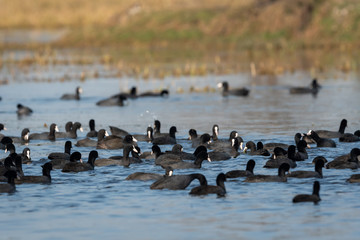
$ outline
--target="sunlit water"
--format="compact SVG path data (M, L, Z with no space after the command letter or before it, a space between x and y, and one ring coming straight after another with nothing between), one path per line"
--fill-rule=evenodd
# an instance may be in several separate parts
M213 195L202 197L190 197L187 192L199 183L195 180L185 191L149 190L151 182L125 181L126 176L137 171L163 173L162 168L147 160L142 164L134 164L127 168L115 166L99 167L93 171L74 174L65 174L58 170L52 171L52 185L18 185L15 194L0 194L1 217L0 226L2 239L184 239L327 239L358 239L360 232L360 185L345 183L346 179L358 170L324 170L320 193L322 200L318 205L292 203L293 196L300 193L311 193L314 179L289 179L287 183L244 183L241 179L226 181L227 194L224 199ZM1 87L1 122L5 124L8 130L2 133L12 136L19 136L23 128L28 127L32 133L47 131L43 124L57 123L62 132L67 121L80 121L85 131L79 134L78 140L84 138L88 129L88 119L95 118L97 130L113 125L123 128L132 133L145 133L146 127L158 119L162 122L162 131L166 132L174 124L178 130L177 137L187 153L194 150L186 139L189 128L196 128L198 133L211 132L212 124L219 124L221 138L227 138L231 130L237 130L245 141L281 142L293 144L295 132L306 132L310 129L323 129L338 130L341 119L346 118L348 123L347 133L360 129L360 83L354 75L345 80L339 79L319 80L323 87L317 96L305 95L294 96L289 94L288 87L292 85L304 86L310 82L311 77L302 73L279 77L275 83L268 84L266 80L252 80L248 75L212 76L143 81L125 78L117 79L96 79L83 82L49 83L11 83ZM199 172L206 176L209 184L214 184L218 173L236 169L244 169L248 159L252 158L256 160L255 174L276 174L278 170L261 168L268 158L242 154L238 157L227 161L206 163L198 170L177 170L175 174ZM136 85L139 92L165 87L170 89L170 97L130 100L126 107L97 107L94 102ZM228 80L231 86L247 86L252 90L248 98L231 97L224 99L219 92L209 93L190 93L176 94L175 90L180 87L187 89L191 86L214 86L222 80ZM29 145L32 152L33 165L24 165L24 172L28 175L41 175L40 166L50 152L62 151L65 139L54 142L32 141ZM312 160L315 156L323 155L330 161L335 157L349 152L353 147L360 147L360 143L340 143L336 140L338 148L315 148L308 149L309 159L298 164L297 170L313 170ZM84 90L81 101L63 101L59 99L62 94L72 92L79 84ZM29 106L35 111L32 116L18 119L15 112L17 102ZM122 154L122 150L99 150L100 157ZM92 149L74 147L71 151L81 151L85 160ZM138 144L143 151L150 151L151 144L142 142ZM17 145L17 152L21 152L25 146ZM161 147L163 151L172 148L168 145ZM1 159L8 154L1 152Z

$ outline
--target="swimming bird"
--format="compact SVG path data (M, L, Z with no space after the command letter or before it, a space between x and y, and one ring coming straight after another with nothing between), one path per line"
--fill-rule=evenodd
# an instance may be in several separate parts
M1 149L5 150L7 145L10 144L14 143L13 142L12 138L5 136L1 139L0 144L0 149Z
M167 133L161 133L161 122L158 120L154 120L154 129L153 127L154 132L153 133L154 137L166 136L169 134Z
M102 139L103 141L105 137L109 136L106 130L104 129L100 129L98 132L97 136L97 140L90 139L89 137L79 140L75 143L75 146L80 147L95 147L99 144L97 143L101 143Z
M323 178L322 168L324 167L326 159L322 156L318 156L314 159L315 163L315 171L292 171L291 173L287 174L287 177L304 178L313 178L311 177L319 178Z
M222 88L222 94L224 97L229 96L248 96L250 91L250 90L244 87L242 88L233 89L229 89L229 85L227 81L223 81L222 83L218 83L218 88Z
M69 138L76 139L77 137L77 130L80 130L78 131L83 132L83 130L80 122L76 122L74 123L73 124L71 129L68 133L67 131L67 138Z
M42 176L24 176L20 178L15 179L15 184L32 183L37 183L35 184L44 183L51 183L51 173L50 175L51 170L53 170L51 161L41 166L42 168Z
M179 155L171 153L166 153L162 152L159 146L155 144L152 147L152 153L156 154L155 155L155 164L158 165L162 165L160 166L172 164L178 162L182 162L182 158Z
M127 176L125 180L138 180L142 181L157 180L170 176L172 176L172 174L173 170L169 167L165 169L165 175L161 174L154 173L138 172L133 173L128 176Z
M208 144L208 148L213 150L217 148L229 147L231 144L231 140L235 138L239 138L238 139L240 145L240 149L242 149L242 147L243 141L241 137L240 138L237 131L231 131L228 139L219 139Z
M182 160L195 160L196 158L196 156L192 153L188 153L183 151L183 148L181 144L174 144L171 151L165 151L165 154L169 153L172 154L179 156Z
M193 140L192 143L192 147L195 148L202 145L208 147L211 142L211 136L207 133L202 134L200 137L199 137Z
M32 163L31 157L30 154L30 149L28 148L24 148L22 153L20 155L22 159L22 164L28 164Z
M303 160L308 159L308 154L306 150L306 148L308 145L305 140L300 140L297 144L297 145L298 152L295 153L294 160L297 161L305 161Z
M225 174L226 178L232 178L245 177L252 176L254 175L253 170L255 166L255 161L252 159L251 159L247 162L246 169L244 170L232 170L228 172Z
M129 135L129 133L127 131L114 126L109 126L111 134L112 135L120 137L126 137L124 136Z
M70 141L66 141L64 145L64 152L55 152L51 153L48 155L48 159L52 160L57 159L61 159L70 160L70 154L72 146L72 142Z
M148 126L146 130L146 134L145 135L141 134L133 134L133 138L134 136L137 140L138 141L152 142L153 138L154 140L153 133L153 128L150 126Z
M89 126L90 130L87 134L86 137L97 137L98 132L95 129L95 121L94 119L90 119L89 122Z
M290 90L290 94L305 94L309 93L314 94L314 95L318 93L318 92L321 87L318 83L316 78L314 79L313 79L309 87L291 87Z
M49 132L37 133L33 133L29 135L29 139L32 140L46 140L55 141L56 139L55 132L57 132L59 131L57 125L54 123L53 122L50 126L50 130Z
M350 176L351 177L347 179L346 182L353 183L360 183L360 174L353 174Z
M27 144L29 143L29 132L30 132L28 128L24 128L21 133L21 136L19 137L11 137L14 143Z
M202 185L192 188L191 191L188 193L191 195L199 195L216 194L221 197L224 197L226 194L226 190L224 182L226 181L226 177L224 173L219 173L216 179L216 186L210 185L208 185L206 179L199 183Z
M264 168L276 168L280 167L283 163L288 163L291 168L295 168L297 165L297 164L294 159L295 155L295 149L296 149L294 145L290 145L287 152L287 156L281 155L274 155L274 159L271 159L266 162L264 166Z
M168 97L169 95L169 91L165 89L164 89L159 92L152 92L150 91L139 94L138 97Z
M67 138L72 128L73 124L73 122L72 121L68 121L65 125L65 132L55 132L55 137L58 138Z
M153 144L161 145L172 144L176 144L176 138L175 134L177 131L176 127L174 126L172 126L169 130L169 135L167 136L163 136L155 137L152 142L153 142Z
M65 100L80 100L80 95L83 91L81 87L77 87L75 91L75 94L66 94L62 95L60 99Z
M200 168L202 167L202 163L204 160L208 160L210 163L211 161L207 152L199 152L201 153L197 154L196 159L194 162L188 162L180 161L172 163L163 163L163 162L158 165L160 165L164 168L168 167L169 166L173 169L181 169L196 168Z
M282 163L278 169L278 175L259 175L249 176L243 181L246 182L287 182L287 178L285 174L285 173L289 171L290 167L291 166L287 163Z
M333 168L334 169L345 169L349 168L352 169L356 169L359 167L359 163L360 149L358 148L353 148L350 152L349 154L342 155L338 157L337 157L332 161L327 163L326 168L329 169Z
M123 95L119 95L115 97L106 98L108 99L101 100L96 103L97 106L125 106L125 102L127 99L127 97Z
M130 158L129 156L130 152L138 152L134 145L128 145L124 147L123 152L123 156L116 156L108 158L97 159L95 162L95 166L101 166L118 165L128 167L131 165L129 164L137 163L141 163L142 161L138 158L133 158L135 157Z
M79 152L73 152L70 156L70 157L68 160L66 157L62 158L56 158L50 161L52 163L53 169L63 169L66 164L70 162L82 161L81 158L81 153Z
M15 192L16 189L14 180L17 176L16 172L12 170L8 170L10 171L5 172L4 176L7 178L7 183L5 184L0 184L0 193L11 193Z
M260 141L260 144L258 144L259 148L260 149L258 149L253 141L248 141L246 144L243 152L249 154L250 155L255 155L270 156L270 154L267 150L263 148L263 145ZM247 150L248 149L250 149L250 152L248 153Z
M322 138L338 138L342 137L345 131L345 129L347 126L347 121L346 119L342 119L340 123L339 129L338 131L322 130L315 130L315 131L321 139Z
M120 149L127 145L137 145L136 143L137 141L133 136L129 134L123 138L115 136L112 135L105 138L97 144L96 148L99 149Z
M314 131L312 130L311 129L307 135L312 137L311 138L316 142L318 148L319 147L336 147L336 143L331 139L325 138L318 137L320 136Z
M292 201L294 202L292 203L307 202L312 202L315 204L316 204L320 201L321 201L319 194L320 188L320 184L318 181L314 181L313 188L313 192L311 195L305 194L300 194L295 196Z
M182 190L187 188L193 180L198 179L201 185L202 184L203 185L206 180L205 176L201 174L197 173L192 173L194 174L179 175L175 175L165 176L163 177L151 184L150 189L161 189L178 190Z
M33 112L34 111L30 108L21 104L17 104L17 110L16 112L19 117L23 116L27 116L32 114Z
M96 159L98 156L98 152L94 150L89 153L88 161L86 163L82 162L70 162L66 163L62 170L62 172L80 172L85 171L94 170L94 163Z

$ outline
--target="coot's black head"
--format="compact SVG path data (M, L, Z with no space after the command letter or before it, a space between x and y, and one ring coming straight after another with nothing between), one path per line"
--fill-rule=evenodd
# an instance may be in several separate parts
M360 154L360 149L358 148L353 148L350 153L350 158L351 158L350 160L354 162L359 162L359 158L358 158Z
M305 140L300 140L297 145L297 148L300 149L305 149L307 146L307 144Z
M24 107L22 104L17 104L17 108L20 109Z
M41 166L43 168L43 170L47 170L48 171L53 170L53 166L51 162L48 162Z
M224 91L227 91L229 89L229 85L227 81L223 81L223 82L218 84L218 87L222 87Z
M0 142L5 146L9 144L12 144L13 142L13 141L10 137L6 137L6 136L2 138Z
M358 130L354 132L354 136L355 135L359 137L360 137L360 130Z
M238 132L236 131L231 131L230 133L229 140L233 139L234 138L238 137Z
M280 147L275 147L274 150L274 155L277 156L282 156L287 154L287 151L284 149Z
M256 164L254 160L252 159L250 159L247 163L246 170L252 172L253 174L253 170Z
M313 79L311 84L312 88L316 89L321 88L321 85L319 85L316 78L314 79Z
M327 161L325 157L321 156L318 156L314 158L313 162L315 162L315 169L319 169L323 168L325 164Z
M5 148L5 152L9 152L12 153L16 151L14 144L10 143L8 144L7 144Z
M280 176L282 176L286 173L284 172L288 172L290 169L290 165L287 163L283 163L279 166L278 171L278 175Z
M155 120L154 123L154 127L155 133L156 131L159 132L160 131L161 125L160 121L159 120Z
M200 152L207 152L207 148L205 146L201 145L202 146L198 146L195 150L193 154L193 155L197 156Z
M4 124L0 123L0 131L5 130L6 130Z
M82 155L81 154L80 152L73 152L70 156L70 160L71 162L75 162L80 160Z
M92 150L89 154L88 160L89 159L94 159L98 158L98 152L96 150Z
M174 126L172 126L169 131L170 135L175 134L177 132L177 128Z
M172 152L176 153L180 153L184 150L183 149L182 145L179 144L175 144L172 148Z
M190 140L198 137L197 132L195 129L190 129L189 132Z
M296 147L294 145L290 145L288 148L287 155L288 153L288 158L293 159L295 156L296 151Z
M162 90L160 94L162 97L167 97L169 95L169 91L165 89L166 90Z
M199 160L209 160L207 161L211 162L211 158L210 160L208 153L203 151L199 152L196 156L196 159Z
M200 137L201 144L206 144L210 142L211 140L211 136L209 134L205 133L206 134L202 134Z
M263 149L264 147L262 142L260 141L258 142L257 143L257 150Z
M157 145L153 145L152 148L152 152L156 155L161 153L161 150L159 146Z

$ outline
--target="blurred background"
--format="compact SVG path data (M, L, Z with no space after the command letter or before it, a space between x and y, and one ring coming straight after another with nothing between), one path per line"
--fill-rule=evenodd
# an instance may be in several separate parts
M344 73L358 70L359 44L360 2L355 0L238 0L105 0L65 0L59 1L37 0L0 0L0 17L0 37L1 65L8 63L17 64L22 67L34 64L42 65L55 64L86 64L101 63L114 67L113 76L131 75L141 78L163 78L169 75L175 76L188 75L223 74L241 72L250 72L255 75L271 76L299 70L309 71L314 76L326 77L333 70ZM102 74L98 70L91 73L82 71L75 78L98 77ZM52 80L64 80L74 77L65 75ZM3 75L1 81L6 82L14 76Z

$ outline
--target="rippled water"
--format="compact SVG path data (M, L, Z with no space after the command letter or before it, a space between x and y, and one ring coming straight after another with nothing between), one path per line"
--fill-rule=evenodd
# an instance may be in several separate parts
M226 181L227 197L221 198L211 195L203 197L190 197L187 192L199 183L195 180L185 191L149 190L151 182L125 181L126 176L137 171L163 173L163 169L146 160L143 164L134 164L127 168L111 166L97 168L93 171L74 174L65 174L58 170L52 171L52 185L19 185L15 194L0 194L2 216L0 222L2 238L7 239L121 239L261 239L301 239L305 238L322 239L358 239L360 219L359 184L349 184L344 181L357 170L324 170L320 193L322 200L318 205L292 203L293 195L300 193L311 193L314 179L289 179L287 183L244 183L241 179ZM210 132L213 124L219 124L221 138L227 138L231 130L237 130L245 141L282 142L292 144L295 132L306 132L310 129L323 129L338 130L341 119L346 118L348 123L347 133L360 129L360 82L355 75L348 76L346 81L341 79L319 80L323 87L316 98L310 95L294 96L289 94L288 87L292 85L306 86L312 78L304 73L279 77L270 83L263 79L253 80L245 74L226 76L213 76L142 81L131 79L96 79L83 82L49 83L11 83L1 87L1 120L8 129L4 134L19 136L22 129L27 126L31 132L47 131L43 124L57 123L61 131L68 120L82 122L85 131L79 134L79 139L84 138L88 129L88 119L95 118L97 130L113 125L126 129L132 133L144 133L147 126L157 119L161 120L163 133L173 125L178 126L177 138L187 152L192 152L191 144L186 140L188 129L195 128L199 133ZM214 184L218 173L236 169L244 169L248 159L252 158L256 160L255 172L261 174L276 174L278 170L262 168L267 158L242 154L238 157L227 161L204 163L200 170L177 170L175 174L199 172L207 177L209 184ZM126 107L97 107L94 102L136 85L139 92L166 87L170 89L170 97L166 99L160 98L130 100ZM185 89L195 85L199 87L212 86L223 80L228 80L231 86L247 86L252 90L248 98L222 98L220 92L206 93L188 93L176 94L175 90L181 87ZM62 151L65 140L59 140L54 143L33 140L29 145L32 152L33 165L24 165L24 173L30 175L41 175L40 165L50 152ZM324 155L330 162L334 157L347 153L354 147L360 147L360 143L340 143L336 140L338 147L334 149L324 148L310 148L308 161L299 163L296 170L313 170L312 160L315 156ZM66 92L72 92L80 84L84 90L82 101L59 101L60 96ZM17 102L32 107L35 113L29 117L18 119L15 113ZM100 157L122 154L122 150L99 150ZM73 147L73 151L81 151L85 159L92 148ZM140 142L141 151L149 151L151 144ZM17 145L17 152L21 152L25 146ZM163 152L172 146L161 146ZM7 155L1 152L0 158Z

